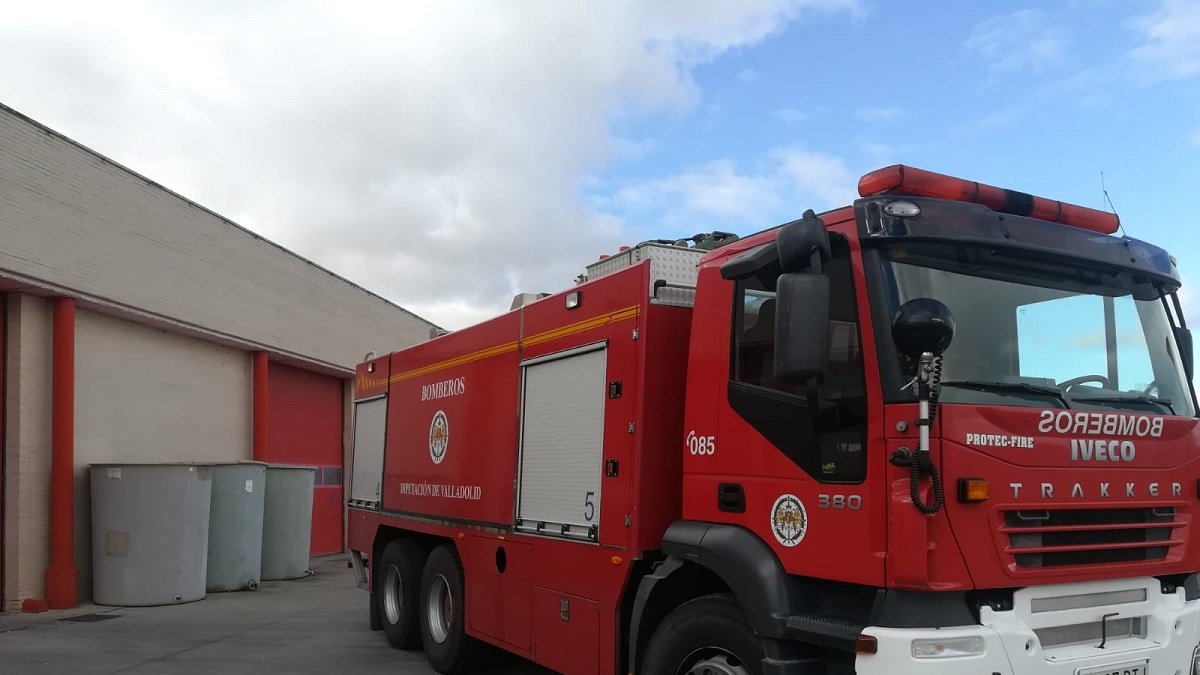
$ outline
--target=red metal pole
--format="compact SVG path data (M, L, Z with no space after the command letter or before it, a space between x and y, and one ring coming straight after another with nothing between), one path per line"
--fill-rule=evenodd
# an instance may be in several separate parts
M74 563L73 539L74 483L74 452L75 302L70 298L56 298L53 305L52 409L50 504L50 556L45 576L46 600L49 609L68 609L78 606L77 589L77 573Z
M268 353L264 351L254 352L253 371L253 460L263 462L267 461L268 415Z

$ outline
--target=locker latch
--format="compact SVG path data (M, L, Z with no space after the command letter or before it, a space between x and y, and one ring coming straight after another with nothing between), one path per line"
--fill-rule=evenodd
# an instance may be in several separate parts
M569 599L563 596L560 600L560 619L564 622L569 622Z
M732 483L721 483L718 487L718 507L721 512L741 513L745 513L745 494L743 488L740 484Z
M619 461L614 459L608 459L605 464L605 477L616 477L619 473Z
M622 395L623 386L622 381L614 381L609 383L608 388L608 398L613 399L619 399Z

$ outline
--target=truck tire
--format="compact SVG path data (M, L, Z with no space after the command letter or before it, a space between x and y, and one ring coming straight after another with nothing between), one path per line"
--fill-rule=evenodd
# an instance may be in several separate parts
M743 610L732 596L724 594L706 595L689 601L672 611L660 624L654 632L647 647L643 661L645 675L761 675L764 652L760 642L745 617Z
M374 589L368 593L369 617L369 625L371 631L383 631L383 623L379 606L378 594Z
M391 645L400 649L413 650L421 647L421 634L419 618L420 585L424 551L420 544L410 539L395 539L387 544L381 555L373 585L375 604L386 638Z
M484 645L465 633L464 577L461 562L453 546L446 544L434 549L427 559L421 581L420 608L420 624L423 644L430 665L439 672L448 675L470 671L477 666Z

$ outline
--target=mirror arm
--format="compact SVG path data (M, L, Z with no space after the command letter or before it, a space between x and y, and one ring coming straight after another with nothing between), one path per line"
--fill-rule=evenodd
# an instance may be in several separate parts
M807 272L813 274L823 274L823 258L820 250L815 248L810 255L810 262Z
M1177 292L1173 292L1170 294L1175 310L1175 312L1180 328L1187 329L1186 321Z

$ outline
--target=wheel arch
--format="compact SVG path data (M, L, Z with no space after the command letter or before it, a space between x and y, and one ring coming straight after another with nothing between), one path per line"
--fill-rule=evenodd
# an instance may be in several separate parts
M697 597L714 593L730 592L728 586L713 572L697 564L670 556L640 580L631 611L627 658L628 662L627 672L636 673L651 637L664 619L676 608Z
M439 537L412 530L385 525L380 525L377 530L373 541L371 555L369 562L369 568L371 572L369 576L370 590L373 594L375 590L375 578L376 566L385 547L393 540L405 538L418 542L423 547L423 555L427 556L432 549L441 543L452 542L450 538Z
M631 672L635 672L650 637L663 618L677 607L691 599L712 593L730 592L741 606L756 634L764 638L783 638L786 618L795 608L795 588L774 552L752 532L739 526L681 520L672 524L663 537L663 551L668 557L640 581L632 609L628 657Z

